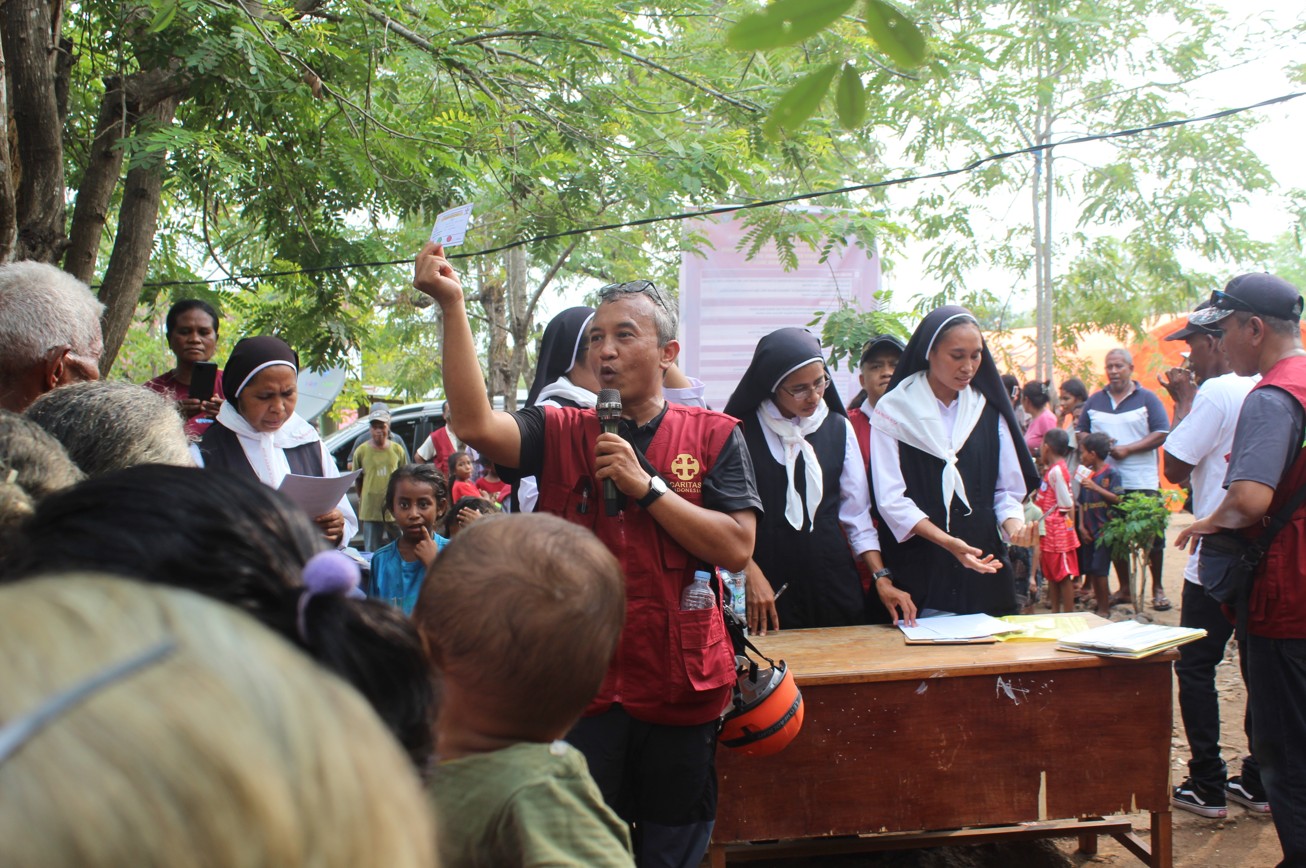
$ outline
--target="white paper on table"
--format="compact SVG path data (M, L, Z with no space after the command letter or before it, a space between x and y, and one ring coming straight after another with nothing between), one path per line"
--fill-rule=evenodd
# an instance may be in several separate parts
M915 628L901 623L899 627L907 639L915 641L954 641L980 638L1019 631L1018 627L983 613L967 615L943 615L918 619Z
M341 499L354 483L361 471L356 471L344 475L330 478L287 474L277 490L302 508L312 517L323 515L337 508Z
M447 248L461 244L465 237L472 212L473 204L469 203L448 210L438 215L430 237L430 242L441 244Z

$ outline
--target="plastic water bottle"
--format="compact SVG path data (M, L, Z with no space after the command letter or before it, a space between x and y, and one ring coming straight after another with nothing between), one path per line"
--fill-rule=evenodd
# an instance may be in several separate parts
M731 595L731 608L741 623L747 623L747 613L745 595L745 587L746 575L744 571L733 572L722 568L718 568L720 577L724 585L730 589Z
M697 570L694 575L694 580L691 585L687 586L682 593L680 604L682 610L712 609L716 604L715 594L709 584L711 576L707 570Z

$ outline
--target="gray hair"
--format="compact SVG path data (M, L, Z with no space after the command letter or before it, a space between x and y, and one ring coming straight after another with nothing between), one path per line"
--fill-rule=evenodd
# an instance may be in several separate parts
M653 317L659 348L677 339L678 325L678 313L669 300L656 286L652 281L638 280L625 283L606 285L599 290L600 304L641 295L648 299L653 309Z
M38 398L25 414L61 442L74 462L90 477L141 464L166 464L190 467L194 464L180 414L173 400L140 386L123 381L91 381L60 387Z
M50 349L68 344L76 355L98 360L104 351L100 320L104 307L84 283L52 265L29 261L0 265L0 371L18 371L42 358Z
M63 446L40 426L21 415L0 409L0 526L17 523L32 511L36 503L50 493L70 486L83 478L83 474L69 457Z
M1123 356L1127 364L1132 367L1134 365L1134 361L1130 351L1122 347L1118 347L1110 350L1104 355L1104 360L1114 355Z

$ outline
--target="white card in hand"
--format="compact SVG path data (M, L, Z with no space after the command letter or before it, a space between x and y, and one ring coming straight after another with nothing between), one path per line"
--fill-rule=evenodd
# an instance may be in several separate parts
M461 244L465 237L474 204L469 203L443 212L438 216L430 237L430 242L441 244L447 248Z

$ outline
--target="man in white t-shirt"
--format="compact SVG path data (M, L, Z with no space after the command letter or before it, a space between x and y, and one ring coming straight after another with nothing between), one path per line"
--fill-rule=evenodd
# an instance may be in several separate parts
M1175 667L1178 678L1180 708L1191 750L1188 778L1172 792L1172 805L1209 818L1227 817L1227 800L1233 800L1258 813L1269 809L1255 757L1249 754L1243 761L1242 774L1230 778L1220 752L1219 704L1214 673L1234 628L1220 606L1202 587L1198 570L1198 552L1194 551L1187 562L1182 600L1181 625L1206 629L1207 637L1180 648L1181 660ZM1164 340L1185 340L1189 346L1189 369L1172 368L1162 383L1175 401L1174 424L1165 442L1163 468L1167 480L1175 484L1192 483L1192 512L1197 519L1212 513L1220 503L1235 430L1242 402L1260 377L1243 377L1232 373L1222 349L1220 330L1190 323ZM1244 720L1250 743L1250 720Z

